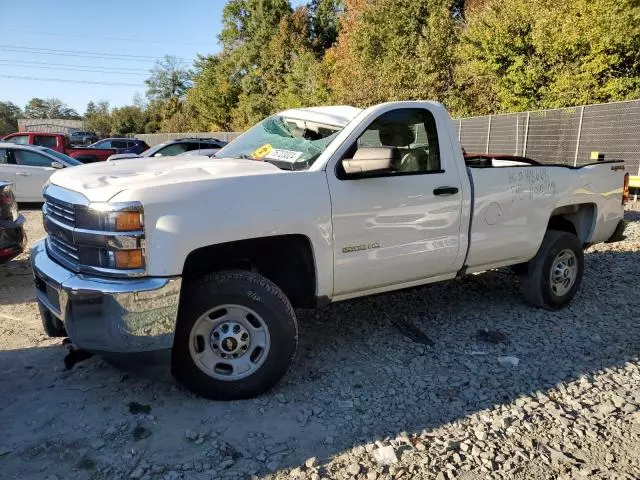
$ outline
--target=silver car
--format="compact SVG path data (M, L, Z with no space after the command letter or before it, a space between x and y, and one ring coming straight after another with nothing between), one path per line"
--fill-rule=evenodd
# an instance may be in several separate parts
M139 155L135 154L115 154L108 157L107 161L137 158L142 158L168 156L173 156L182 154L186 152L194 152L203 151L211 149L220 149L228 143L226 142L212 138L184 138L162 143L150 148Z

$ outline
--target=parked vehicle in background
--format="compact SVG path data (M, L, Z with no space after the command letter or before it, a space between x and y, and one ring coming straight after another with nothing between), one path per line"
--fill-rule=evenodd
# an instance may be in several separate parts
M348 299L457 278L497 268L515 267L525 301L534 306L554 311L568 305L580 288L584 268L583 245L621 239L627 177L622 162L601 162L577 168L508 160L506 164L467 165L450 116L442 105L432 102L390 102L363 109L341 106L292 109L270 116L224 147L215 157L186 163L182 157L91 165L72 171L55 173L45 190L44 223L48 236L33 247L31 259L45 331L52 336L68 336L80 348L103 355L139 359L142 352L152 357L170 350L173 375L189 389L214 400L253 397L275 385L291 366L299 340L295 308L313 308Z
M6 143L0 143L0 180L11 182L14 186L13 190L16 200L20 202L43 202L42 188L55 170L83 164L78 160L46 147L38 147Z
M211 149L206 149L187 151L180 154L177 156L201 156L212 157L216 155L220 150L220 148L215 148Z
M108 148L116 150L116 154L127 154L138 155L149 149L149 146L144 141L133 138L108 138L99 141L88 146L90 148L108 149Z
M24 229L25 218L19 214L11 182L0 181L0 264L5 263L21 253L24 249L27 239Z
M100 139L97 134L93 132L75 131L68 135L70 143L74 146L77 145L86 146L96 142Z
M86 147L84 148L76 148L72 147L67 136L63 134L57 133L27 132L23 133L16 133L5 136L1 141L22 145L43 146L67 155L78 160L83 163L89 163L106 160L108 157L116 152L114 149L103 149Z
M118 154L110 156L107 160L118 160L130 158L145 158L150 157L173 156L181 154L185 152L190 152L199 150L220 149L228 143L214 138L183 138L173 140L156 145L150 148L140 155L124 154Z

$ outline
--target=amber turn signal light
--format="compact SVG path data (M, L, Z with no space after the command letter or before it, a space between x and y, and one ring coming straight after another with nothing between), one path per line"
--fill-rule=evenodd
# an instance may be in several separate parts
M115 217L115 231L137 231L142 229L142 223L141 216L140 212L134 211L125 211L121 212L118 212Z
M133 250L121 250L115 251L115 267L119 269L136 269L144 267L144 258L143 253L141 249L137 249Z

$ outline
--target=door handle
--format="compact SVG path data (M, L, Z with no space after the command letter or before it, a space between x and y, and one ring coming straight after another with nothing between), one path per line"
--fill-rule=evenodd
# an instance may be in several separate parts
M28 173L20 172L16 172L16 175L19 176L29 176L29 174Z
M434 189L433 192L434 195L439 196L452 195L458 193L459 189L457 187L453 187L447 186L449 187L439 187Z

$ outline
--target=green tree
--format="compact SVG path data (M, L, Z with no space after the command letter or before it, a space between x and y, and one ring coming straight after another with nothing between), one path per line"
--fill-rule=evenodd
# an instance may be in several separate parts
M265 48L265 55L270 61L263 67L263 76L265 84L265 94L271 101L270 111L275 111L293 107L310 106L326 103L329 99L329 95L326 75L322 72L320 63L314 52L314 40L312 36L312 18L307 7L299 7L293 12L282 17L277 30Z
M236 128L242 128L254 123L269 114L273 108L273 99L269 96L264 76L264 71L272 60L266 53L265 49L277 31L282 18L291 13L291 7L288 0L229 0L225 6L223 13L223 27L219 39L223 47L222 63L230 82L237 84L238 93L237 102L233 111L234 124ZM236 88L230 89L235 92Z
M18 119L21 117L22 113L21 109L16 105L11 102L0 102L0 135L4 135L18 131Z
M151 100L159 101L182 100L191 84L191 72L185 67L184 62L173 56L165 55L164 60L158 60L155 66L150 71L150 77L145 82L147 86L147 97Z
M124 135L144 132L146 121L146 114L142 109L136 106L131 105L118 108L114 108L111 113L111 135Z
M32 98L25 107L24 113L27 118L61 119L79 119L81 118L75 110L69 107L60 100L56 98L49 98L45 99L37 98Z
M193 125L194 130L211 131L229 131L233 129L233 112L237 105L241 89L239 78L233 60L227 55L222 54L214 56L200 57L195 61L194 87L187 92L187 105L194 110Z
M492 0L486 6L473 9L467 12L468 27L464 33L458 51L459 62L456 72L461 110L474 114L560 107L591 103L640 98L640 3L636 0L568 0L561 2L546 0L532 0L525 2L514 0Z
M450 93L453 81L453 58L456 26L452 11L453 4L451 0L381 0L374 2L363 0L346 0L338 42L327 55L325 61L331 76L330 82L335 102L365 106L391 100L424 99L445 100Z
M96 103L90 101L87 106L84 118L84 125L85 129L95 132L99 137L106 137L110 135L112 127L111 126L111 117L109 103L106 101L100 101Z
M326 49L330 48L337 41L339 29L339 19L344 10L344 2L341 0L312 0L309 4L309 9L311 20L313 37L312 38L315 49L319 56L323 55Z

